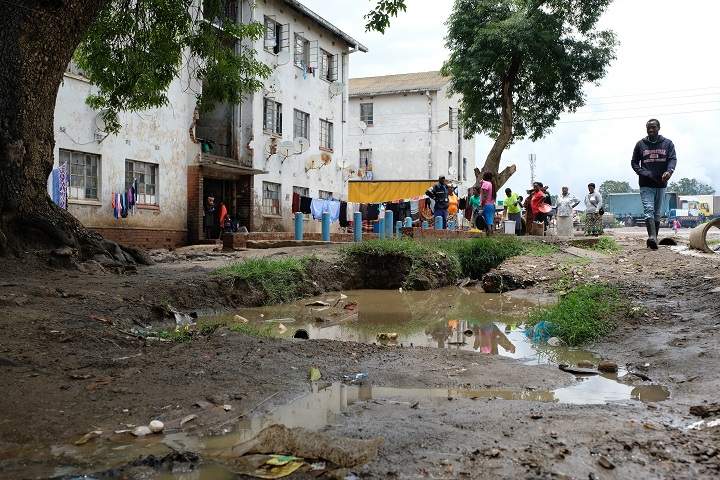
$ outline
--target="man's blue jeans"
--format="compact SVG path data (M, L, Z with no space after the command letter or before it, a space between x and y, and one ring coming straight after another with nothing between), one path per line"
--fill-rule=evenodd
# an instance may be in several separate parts
M655 222L660 222L661 217L663 210L666 188L640 187L640 195L644 211L644 218L647 219L653 218Z

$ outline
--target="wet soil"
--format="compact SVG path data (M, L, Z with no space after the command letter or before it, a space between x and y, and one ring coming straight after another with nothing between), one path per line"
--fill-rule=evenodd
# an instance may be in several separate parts
M359 273L340 262L334 245L223 253L210 247L196 247L153 254L158 264L119 274L88 265L85 271L49 269L41 259L0 259L0 474L1 478L28 478L27 465L47 463L72 465L75 472L93 472L93 465L78 465L78 459L51 453L50 446L71 446L91 430L104 432L89 442L119 441L113 432L159 419L167 423L198 412L198 400L220 407L212 414L182 427L198 434L217 434L236 419L257 417L308 392L310 366L318 366L328 382L356 372L369 372L365 385L410 388L481 388L549 390L574 384L576 377L549 365L529 366L512 359L459 350L414 348L316 340L258 338L221 328L185 343L154 341L133 333L133 329L175 323L165 312L168 304L185 313L211 314L261 302L263 296L213 276L212 269L248 256L316 256L320 275L310 282L306 294L363 284L362 275L383 276L377 269ZM567 273L583 281L614 282L640 309L636 315L622 319L616 331L599 343L586 348L598 357L637 370L671 389L671 399L657 403L631 402L585 405L458 397L424 398L414 402L372 401L355 403L323 431L331 435L361 439L385 438L378 459L357 470L360 478L718 478L720 474L720 426L691 431L684 427L701 419L690 414L690 407L716 402L720 388L720 305L720 255L686 255L667 247L647 251L642 235L625 231L612 233L623 248L620 254L583 257L574 249L545 258L515 257L497 270L528 281L534 286L503 294L536 299L552 298L554 282ZM427 287L439 284L443 272L426 272Z

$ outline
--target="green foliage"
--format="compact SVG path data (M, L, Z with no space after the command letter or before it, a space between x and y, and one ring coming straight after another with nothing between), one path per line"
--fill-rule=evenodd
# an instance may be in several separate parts
M199 331L201 335L206 336L212 334L214 331L223 326L227 326L227 322L223 321L218 321L220 322L215 322L211 323L201 322L200 325Z
M187 326L173 330L162 330L148 333L147 336L151 337L155 337L172 341L180 343L185 342L191 340L193 333L188 326Z
M308 258L284 258L280 259L260 258L252 258L240 263L232 264L216 270L215 274L243 280L252 288L260 289L266 292L267 296L266 304L274 304L297 299L301 297L301 289L303 284Z
M573 112L586 103L582 87L587 81L596 83L605 75L607 66L615 57L616 38L612 31L595 29L596 22L612 0L455 0L453 12L447 22L448 30L446 45L451 53L441 70L442 74L450 77L450 91L462 94L462 125L468 138L479 133L498 136L502 129L512 128L510 142L528 137L533 140L544 138L564 111Z
M597 244L588 247L588 249L602 253L607 253L611 254L615 253L619 253L622 249L615 240L609 237L599 237Z
M617 323L617 317L623 312L628 310L629 304L621 296L620 292L613 286L606 284L588 284L574 287L565 295L561 297L556 305L536 308L530 314L528 324L535 325L544 320L550 324L550 332L564 341L570 346L576 346L591 342L596 341L614 329Z
M87 104L101 111L108 132L117 133L121 127L117 113L124 110L136 111L168 105L167 90L173 80L182 74L182 68L188 68L190 78L205 83L201 93L195 93L204 111L212 110L216 103L241 103L244 94L257 91L262 87L261 78L267 78L271 72L270 68L254 59L255 52L246 46L239 46L236 53L236 43L243 39L256 40L261 39L265 28L261 22L238 23L226 16L223 0L204 0L202 8L198 8L194 0L112 0L102 11L86 34L75 54L75 61L90 77L98 91L88 97Z
M457 242L457 253L463 277L464 276L479 280L485 273L498 266L505 260L510 257L519 255L524 252L524 248L520 241L512 237L481 237L467 241Z
M715 189L711 186L698 181L695 179L683 178L676 182L671 182L668 184L667 191L677 192L680 195L715 195Z
M384 34L387 27L389 27L391 17L396 17L400 11L406 11L405 0L379 0L375 8L363 17L367 22L365 26L366 31L377 31Z
M523 248L523 254L528 256L537 257L541 257L550 256L556 253L560 252L559 248L554 245L547 243L536 241L529 241L524 243Z
M629 182L623 181L606 180L598 187L598 191L603 198L607 198L607 195L611 193L628 193L639 192L639 189L634 189L630 186Z

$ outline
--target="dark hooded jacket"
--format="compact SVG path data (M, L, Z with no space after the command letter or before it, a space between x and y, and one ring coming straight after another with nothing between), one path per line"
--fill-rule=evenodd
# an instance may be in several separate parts
M667 186L667 182L662 182L662 175L666 172L674 172L676 165L676 154L674 145L672 141L662 136L658 135L656 142L650 142L646 137L638 141L634 149L631 164L632 167L639 177L639 187L664 188Z

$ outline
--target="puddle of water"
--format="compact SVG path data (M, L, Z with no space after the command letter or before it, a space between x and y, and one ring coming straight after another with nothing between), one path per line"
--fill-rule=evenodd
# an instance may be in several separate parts
M257 418L242 420L227 428L224 435L198 436L183 432L154 435L139 439L126 435L112 440L100 440L78 447L71 445L15 453L33 456L33 465L22 468L4 470L4 478L44 478L87 474L125 465L128 461L152 454L160 459L172 450L197 453L204 460L189 473L163 472L156 479L228 480L236 477L229 468L214 461L218 454L252 438L263 429L274 424L281 424L287 427L302 427L318 430L342 418L338 416L342 411L359 402L375 401L391 403L410 404L425 399L453 397L573 403L580 398L574 386L553 391L507 390L499 389L411 388L375 387L337 383L322 384L312 384L312 392L287 405L278 406L274 411ZM655 401L668 392L658 386L633 388L617 383L617 389L609 396L606 389L598 389L595 393L606 400L627 400L636 396L645 401ZM600 376L585 379L581 384L593 384ZM67 466L51 467L59 463ZM588 403L585 398L581 403ZM650 400L644 396L657 399Z

